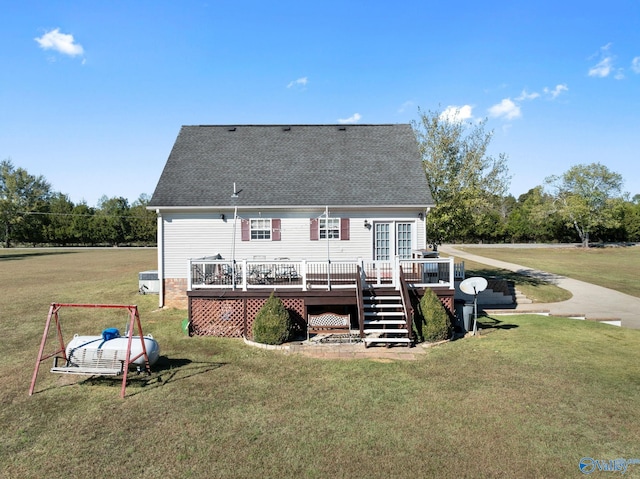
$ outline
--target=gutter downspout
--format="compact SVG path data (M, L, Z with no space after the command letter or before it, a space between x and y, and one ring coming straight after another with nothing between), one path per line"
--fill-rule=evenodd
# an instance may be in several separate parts
M159 291L159 308L162 308L164 305L164 296L165 292L164 281L164 239L163 220L162 215L159 209L156 209L157 219L157 245L158 267Z
M331 290L331 282L330 271L331 265L330 258L329 225L329 211L328 204L325 208L325 226L327 245L327 272L328 286L328 290Z
M236 263L235 254L236 234L236 230L238 214L238 209L237 205L234 209L234 220L233 224L232 243L232 289L235 289L236 285ZM235 191L235 182L234 184L234 193Z

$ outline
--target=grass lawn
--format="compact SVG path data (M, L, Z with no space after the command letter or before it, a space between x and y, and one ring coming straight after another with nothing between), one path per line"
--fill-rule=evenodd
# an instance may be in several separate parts
M181 478L269 478L582 477L577 465L583 456L597 459L640 458L640 374L640 331L574 320L528 315L482 318L482 335L431 348L416 361L322 360L253 348L239 340L185 337L180 330L185 311L157 310L157 296L137 294L137 272L155 268L155 250L100 250L0 251L0 332L3 360L0 364L0 428L0 478L140 477ZM67 302L139 304L144 330L159 341L163 355L151 377L133 375L124 400L119 399L120 381L53 375L43 363L33 397L27 395L49 302ZM63 315L64 334L98 334L104 327L124 327L125 315L97 311ZM640 477L640 465L630 465L625 477Z
M464 247L459 249L475 254L521 265L573 278L616 290L633 296L640 297L640 281L638 281L638 272L640 268L640 246L631 246L627 247L602 247L585 249L581 248L516 248Z

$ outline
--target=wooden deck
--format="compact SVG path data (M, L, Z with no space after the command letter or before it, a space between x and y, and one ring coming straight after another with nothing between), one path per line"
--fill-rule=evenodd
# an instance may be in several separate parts
M295 330L302 337L306 335L306 319L308 314L318 314L324 312L334 312L340 314L351 314L352 325L356 331L360 320L356 289L310 289L305 291L288 289L261 288L246 291L226 289L196 289L187 292L188 298L188 311L190 324L189 333L193 335L245 338L252 338L252 327L255 316L272 292L281 299L284 305L289 311L293 321ZM450 314L454 316L454 290L447 285L430 287L435 291ZM424 293L425 288L410 288L409 293L414 309Z

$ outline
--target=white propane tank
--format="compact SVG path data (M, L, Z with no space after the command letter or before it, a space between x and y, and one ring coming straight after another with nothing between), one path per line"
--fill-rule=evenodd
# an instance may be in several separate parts
M120 336L118 331L114 328L104 330L102 336L84 336L74 335L73 339L67 345L66 352L69 363L81 367L93 367L105 362L125 361L128 338ZM159 359L160 349L158 343L151 335L145 335L143 339L150 365L154 364ZM145 361L139 336L132 336L130 359L142 355L130 363L138 366L144 366Z

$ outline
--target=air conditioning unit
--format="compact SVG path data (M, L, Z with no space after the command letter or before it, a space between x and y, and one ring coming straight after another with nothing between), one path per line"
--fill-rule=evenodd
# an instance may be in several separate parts
M158 270L154 270L148 271L139 272L139 292L142 294L159 294L160 290L160 286L158 274Z

